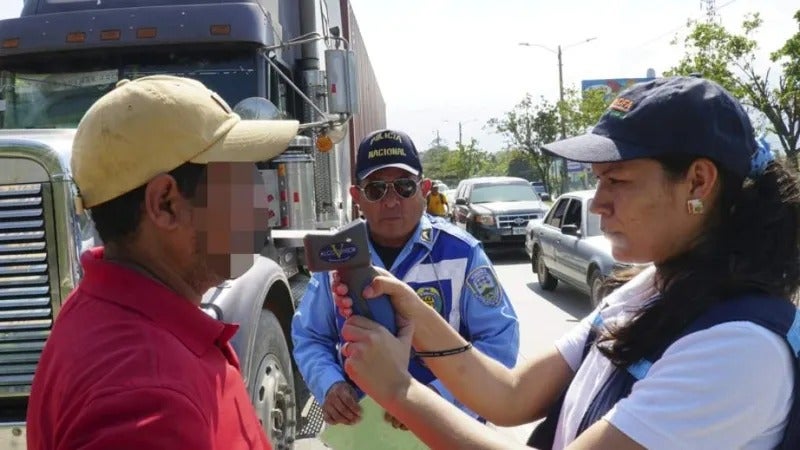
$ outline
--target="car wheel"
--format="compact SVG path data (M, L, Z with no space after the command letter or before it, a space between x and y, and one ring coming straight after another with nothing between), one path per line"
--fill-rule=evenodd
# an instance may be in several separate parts
M535 257L535 265L540 287L544 290L554 290L558 284L558 280L550 273L545 264L540 250L536 250L534 253Z
M250 392L257 415L274 449L293 449L295 439L296 411L294 380L290 355L279 321L271 311L262 308L260 315L253 355L254 359L249 378L251 386Z
M602 296L603 278L599 270L595 268L592 272L589 278L590 298L591 304L594 309L602 302Z

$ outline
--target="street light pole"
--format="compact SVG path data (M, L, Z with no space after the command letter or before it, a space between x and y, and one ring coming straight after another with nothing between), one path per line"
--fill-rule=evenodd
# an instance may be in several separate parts
M564 101L563 72L562 53L561 45L558 44L557 51L559 82L559 113L561 133L561 139L566 139L566 127L564 115L564 110L565 108ZM567 192L568 188L568 178L569 176L566 159L562 158L560 170L561 178L561 193Z
M564 94L563 79L562 49L559 44L557 51L558 65L559 87L559 97L562 108L560 108L560 115L561 139L566 139L566 129L563 111Z
M566 138L566 126L564 114L564 97L563 74L562 49L561 45L557 45L557 50L555 51L548 47L539 44L522 42L518 45L532 47L539 47L557 55L559 86L559 115L561 136L561 140ZM565 159L561 159L561 187L562 193L567 191L567 184L568 176L567 163ZM578 45L589 42L597 38L595 36L570 45L564 48L569 48Z

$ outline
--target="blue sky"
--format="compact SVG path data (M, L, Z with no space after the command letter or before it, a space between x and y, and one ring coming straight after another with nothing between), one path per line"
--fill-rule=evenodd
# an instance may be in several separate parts
M402 0L351 0L386 103L389 126L407 131L422 149L426 148L438 132L450 145L457 141L459 120L463 123L464 139L475 137L485 149L494 151L504 147L502 138L482 128L488 119L501 116L523 98L526 92L555 99L558 93L557 61L555 55L541 48L518 46L522 40L554 49L595 37L593 41L563 50L564 80L566 86L579 87L582 79L643 77L649 67L659 74L674 64L682 53L681 47L669 44L673 38L684 33L687 19L701 17L700 0L567 0L553 1L531 0ZM717 7L723 24L735 30L747 12L761 12L764 23L757 37L761 46L762 64L767 67L766 55L777 48L798 29L791 16L800 6L796 0L717 0ZM0 18L18 16L23 0L0 0Z

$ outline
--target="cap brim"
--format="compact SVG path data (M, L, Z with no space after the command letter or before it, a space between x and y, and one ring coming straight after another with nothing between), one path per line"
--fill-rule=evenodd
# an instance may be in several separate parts
M205 164L212 162L256 162L272 159L285 151L291 141L297 134L300 122L292 120L241 120L235 124L225 136L205 151L201 153L190 161L194 163Z
M392 163L390 164L386 164L371 168L367 170L363 171L357 175L359 179L363 179L367 177L373 173L379 170L392 167L401 169L406 171L415 176L419 175L419 171L406 164L400 163Z
M553 155L572 161L587 163L598 163L620 161L655 156L658 152L654 150L612 139L598 134L590 133L554 142L542 146L542 150Z

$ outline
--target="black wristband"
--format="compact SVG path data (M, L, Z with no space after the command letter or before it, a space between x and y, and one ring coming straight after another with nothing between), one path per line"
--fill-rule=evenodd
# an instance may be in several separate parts
M472 343L468 343L468 344L462 347L447 350L437 351L415 351L415 355L421 357L440 357L453 355L465 352L472 348Z

